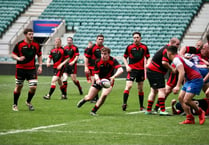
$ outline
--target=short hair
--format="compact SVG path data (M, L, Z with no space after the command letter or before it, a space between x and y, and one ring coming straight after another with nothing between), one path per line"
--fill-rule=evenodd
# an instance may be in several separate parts
M107 47L103 47L101 50L101 52L108 52L109 55L111 52L110 48Z
M29 32L33 32L33 29L29 28L25 28L23 32L23 34L27 34Z
M70 37L66 37L72 39L73 41L73 37L69 36Z
M209 40L209 31L206 36L207 40L208 42Z
M168 45L167 51L171 52L173 54L177 54L178 48L175 46L170 45L169 47Z
M136 33L137 34L141 37L141 33L139 32L133 32L132 35L133 37Z
M97 39L99 37L103 37L104 39L104 35L103 34L99 34L98 36L97 34Z

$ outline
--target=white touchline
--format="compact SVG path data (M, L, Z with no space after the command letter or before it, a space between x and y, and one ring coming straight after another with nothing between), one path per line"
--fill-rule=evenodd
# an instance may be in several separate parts
M0 135L5 135L18 133L27 132L36 131L37 130L50 128L62 126L67 125L66 123L62 123L64 124L59 124L44 126L42 126L29 129L15 130L4 132L0 132Z
M142 111L137 111L133 112L128 112L125 114L136 114L145 113ZM170 109L172 107L166 107L166 109Z

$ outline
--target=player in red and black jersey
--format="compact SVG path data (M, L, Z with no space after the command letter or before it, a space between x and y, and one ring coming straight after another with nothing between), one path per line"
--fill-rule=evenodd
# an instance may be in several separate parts
M201 50L203 46L203 42L200 40L196 43L195 47L193 46L187 46L181 47L181 48L179 52L179 54L185 57L185 54L189 53L190 54L200 54L200 50ZM174 88L177 82L178 78L178 72L174 73L171 70L169 73L169 77L166 84L166 92L165 99L167 98L170 93L171 93L173 88ZM159 100L154 109L157 113L160 106L159 103ZM175 65L171 64L173 65L171 66L175 68Z
M180 52L179 50L179 55L184 56L184 58L186 53L193 54L200 54L200 50L203 46L203 44L202 40L199 40L199 42L198 40L196 44L194 48L194 46L185 46L181 47Z
M128 98L129 97L129 93L132 87L134 80L136 80L137 84L140 108L141 111L145 110L144 109L143 103L144 97L143 86L143 82L145 78L144 71L144 66L145 58L149 61L150 56L148 48L146 45L140 42L141 40L141 33L137 32L135 32L132 34L134 42L132 44L128 45L125 51L123 59L124 63L126 67L127 75L126 82L126 86L123 95L123 101L122 110L125 111L126 111ZM129 60L129 64L128 62Z
M50 67L51 65L50 63L52 59L53 61L54 74L51 81L51 86L48 94L42 97L45 98L43 99L49 100L54 91L56 87L56 82L58 82L60 89L62 93L62 95L61 99L67 99L66 88L61 79L62 76L64 71L64 67L63 63L65 63L70 60L69 59L67 54L65 54L65 52L61 45L61 39L59 38L55 38L55 48L53 48L50 52L49 56L47 60L47 67Z
M99 98L91 112L91 115L96 115L97 110L99 109L104 102L107 96L112 90L114 83L115 78L122 74L123 70L121 66L116 59L110 56L110 49L106 47L103 47L101 50L101 59L99 59L95 62L94 75L94 82L90 88L88 93L83 99L78 102L77 107L79 108L86 102L93 99L98 93L102 88L102 91L100 98ZM111 86L108 88L103 88L100 86L100 80L104 78L110 80ZM115 71L116 69L116 73Z
M18 102L19 96L20 96L23 85L25 78L29 83L29 88L28 97L26 101L26 105L28 106L30 111L33 111L34 109L31 103L31 101L35 93L37 86L37 73L40 74L42 73L42 53L39 44L33 41L33 30L29 28L26 28L24 31L25 39L17 43L14 49L13 48L12 57L13 59L17 60L16 69L16 86L14 90L14 103L12 108L14 111L18 111L18 106L17 108ZM38 72L36 72L35 62L35 58L37 54L39 66L37 71Z
M94 76L93 72L95 64L96 59L102 58L101 57L101 50L104 46L103 44L104 40L104 36L101 34L100 33L97 37L95 45L94 43L91 48L87 49L86 50L84 54L85 58L84 56L84 72L87 74L91 74L92 76L92 83L94 82L93 77L94 79L93 75ZM94 100L91 101L95 102L97 99L98 101L98 95L96 95L94 99Z
M166 53L167 51L167 47L171 45L174 46L178 47L180 42L177 38L170 38L172 39L168 42L170 43L166 45L162 48L157 51L154 55L150 63L147 67L147 77L151 87L151 89L150 93L148 97L148 101L147 112L146 110L145 114L152 114L152 106L156 95L158 94L158 98L160 106L161 112L160 110L160 115L169 115L167 111L165 109L165 98L166 94L165 83L164 75L167 73L167 70L171 70L174 74L176 71L171 65L170 66L171 62L168 58Z
M81 96L83 94L82 87L80 85L79 79L78 81L77 78L77 61L79 57L79 52L78 47L73 44L73 39L72 37L68 37L67 40L67 44L68 42L67 46L64 47L65 53L70 56L70 59L65 68L63 75L63 81L62 79L64 86L65 84L65 86L67 90L67 85L68 85L67 81L69 73L71 75L71 79L72 79L74 83L77 87Z
M89 71L89 73L87 72L86 74L85 72L86 78L88 83L92 83L92 78L90 77L94 75L92 73L91 75L91 71ZM93 45L94 44L90 41L88 42L88 46L89 47L85 48L84 53L85 55L88 51L88 49L90 49ZM90 69L91 67L89 69L89 67L88 65L89 70L90 70ZM88 60L90 59L89 57Z

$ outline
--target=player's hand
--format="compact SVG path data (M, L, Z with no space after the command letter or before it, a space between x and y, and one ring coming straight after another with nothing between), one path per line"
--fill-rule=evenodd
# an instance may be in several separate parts
M25 56L20 56L18 59L18 61L24 61L25 60Z
M57 66L57 70L59 70L63 67L62 66L61 64Z
M115 77L110 77L110 84L112 85L114 83Z
M42 66L39 66L37 72L39 74L43 73L42 72Z
M48 68L49 67L52 65L49 63L46 64Z
M176 86L176 87L173 88L173 92L174 94L178 94L178 93L180 89L180 88Z
M132 69L128 66L127 65L126 70L127 72L131 72Z
M89 68L87 67L85 67L84 72L88 74L90 74Z

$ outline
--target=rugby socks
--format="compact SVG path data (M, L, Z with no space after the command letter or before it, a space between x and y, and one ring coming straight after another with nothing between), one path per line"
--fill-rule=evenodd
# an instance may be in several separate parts
M67 91L68 82L67 81L63 81L63 84L65 88L66 93Z
M91 112L92 112L96 113L99 108L99 107L95 105Z
M129 91L128 90L124 90L123 99L123 104L127 104L127 102L129 95Z
M74 81L74 83L78 88L80 91L82 89L78 80L76 81Z
M66 90L64 83L60 88L61 91L63 95L66 95L66 93L67 95Z
M154 110L157 111L158 111L159 107L160 109L159 101L158 99L156 106L155 104L155 106Z
M151 112L152 108L153 102L152 100L148 100L147 112Z
M139 97L139 101L140 107L143 107L144 97L144 92L138 92Z
M165 110L165 98L158 98L159 103L161 111L164 112Z
M18 100L20 95L21 94L14 91L14 104L17 105L18 105Z
M50 92L49 90L49 95L50 97L53 93L56 87L56 85L51 85Z
M27 102L30 103L35 93L33 93L29 91L28 94Z

